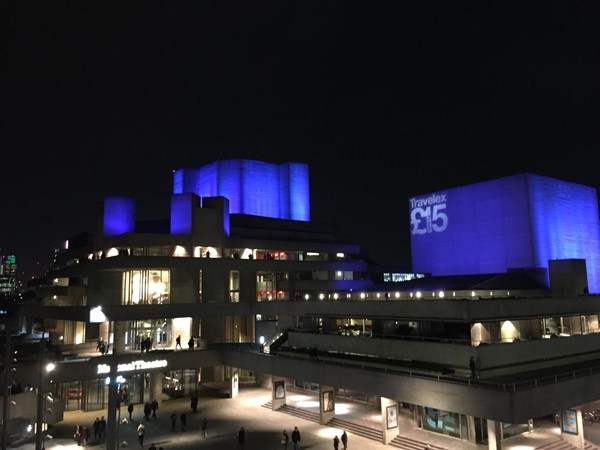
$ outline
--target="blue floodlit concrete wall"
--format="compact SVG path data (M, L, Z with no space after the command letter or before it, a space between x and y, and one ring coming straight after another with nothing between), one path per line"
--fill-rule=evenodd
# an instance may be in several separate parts
M599 265L600 243L600 231L597 192L595 188L531 174L520 174L513 176L412 197L408 200L411 226L412 271L440 276L448 275L498 273L513 268L548 267L550 259L586 259L589 293L600 293L600 269Z
M307 164L291 162L278 165L259 161L242 159L216 161L199 169L180 169L174 172L173 194L193 193L203 198L221 196L225 197L229 200L230 214L244 214L291 220L310 221L310 206L309 173Z
M105 236L115 236L135 231L135 202L133 199L125 197L107 197L104 201L103 232Z

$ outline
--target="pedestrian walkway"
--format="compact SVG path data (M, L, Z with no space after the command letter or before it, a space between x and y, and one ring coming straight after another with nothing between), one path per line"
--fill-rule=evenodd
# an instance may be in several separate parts
M203 386L199 392L198 408L196 414L191 411L189 398L165 399L157 412L157 418L145 422L146 430L143 448L147 448L152 444L165 450L196 450L200 449L213 450L239 449L237 434L240 427L244 427L246 436L244 450L282 450L281 437L284 428L290 433L296 425L301 432L301 450L332 450L334 436L341 436L343 430L266 408L264 405L271 401L271 391L265 388L241 386L237 398L229 398L226 390ZM52 438L45 441L46 450L79 449L73 437L76 422L91 426L98 415L107 415L104 410L87 412L75 411L65 413L64 420L48 431ZM538 448L561 438L558 429L550 420L536 425L534 431L506 440L502 447L507 450L524 450ZM336 417L361 422L375 429L381 426L381 416L374 406L339 398L336 404ZM434 448L469 450L487 450L487 445L475 445L421 430L411 425L402 434ZM131 422L126 420L120 426L118 432L121 448L140 448L137 437L136 429L143 416L143 405L136 403ZM318 411L319 405L317 393L291 390L286 395L287 403L296 407ZM372 440L346 430L348 434L348 448L354 450L389 450L397 447ZM91 441L88 446L96 450L106 450L105 442ZM187 429L181 432L180 417L182 412L187 413ZM202 437L201 424L203 418L207 418L207 438ZM30 443L17 448L21 450L35 450L35 443ZM171 413L176 413L176 431L172 431ZM128 417L127 407L122 406L121 419ZM291 441L288 450L292 448Z

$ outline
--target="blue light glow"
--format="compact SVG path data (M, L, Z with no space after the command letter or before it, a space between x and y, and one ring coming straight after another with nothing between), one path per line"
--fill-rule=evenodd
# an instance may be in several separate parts
M200 203L199 197L193 194L173 194L171 200L170 232L172 234L191 234L193 226L193 207L199 207Z
M596 189L555 179L529 174L522 174L413 197L408 201L411 221L411 246L413 271L442 275L500 273L512 268L548 268L548 261L552 259L586 259L589 293L600 293L600 270L598 258L600 251L600 222Z
M133 199L124 197L106 197L104 203L103 231L105 236L115 236L135 231L135 202Z
M233 159L214 162L197 170L189 169L178 169L174 175L174 194L193 193L203 198L221 196L228 198L231 214L244 214L283 219L306 221L310 221L310 200L308 164L289 162L280 165L245 159Z

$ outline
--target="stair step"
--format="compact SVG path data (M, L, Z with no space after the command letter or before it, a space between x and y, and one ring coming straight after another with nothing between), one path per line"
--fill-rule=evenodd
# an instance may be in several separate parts
M534 450L576 450L576 447L561 439L557 439L535 448Z
M334 418L325 425L346 431L347 433L363 437L379 442L383 442L383 432L366 426L340 419ZM288 405L284 405L275 411L288 414L307 420L318 423L320 423L320 417L319 413L306 410ZM272 402L270 401L261 406L272 410Z
M332 427L343 430L350 434L354 434L363 437L379 442L383 442L383 432L366 426L346 421L341 419L334 418L325 425Z
M406 450L447 450L443 447L414 439L398 435L389 443L389 445Z

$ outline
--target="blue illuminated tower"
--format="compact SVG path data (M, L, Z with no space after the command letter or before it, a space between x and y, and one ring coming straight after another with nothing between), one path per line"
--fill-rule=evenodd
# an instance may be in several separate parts
M243 214L291 220L310 221L310 201L308 165L304 163L288 162L279 165L259 161L243 159L233 159L216 161L199 169L181 168L174 173L173 194L193 193L202 198L222 196L229 199L230 214Z
M597 192L595 188L532 174L520 174L503 178L416 196L409 199L409 207L411 226L412 271L444 275L497 273L516 268L548 268L549 260L568 259L582 259L586 260L589 293L600 293L600 231Z

